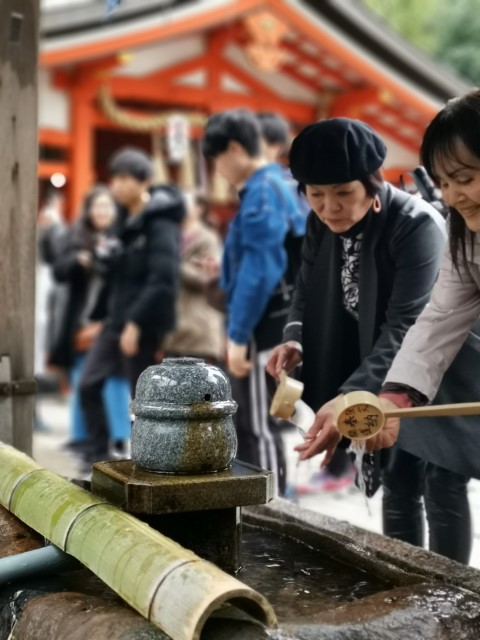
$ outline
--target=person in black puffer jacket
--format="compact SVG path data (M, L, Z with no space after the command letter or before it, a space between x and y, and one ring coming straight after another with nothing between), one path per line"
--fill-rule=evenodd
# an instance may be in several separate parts
M180 224L185 214L185 205L181 192L174 186L151 187L152 163L149 157L141 151L129 148L116 152L110 163L111 185L112 194L120 207L117 233L122 249L104 257L104 263L108 265L111 290L107 319L103 330L89 353L80 384L80 395L91 443L86 456L87 465L108 455L108 429L102 395L103 386L110 375L124 371L129 379L133 397L137 380L142 371L155 363L155 354L165 334L175 326L175 308L179 276Z

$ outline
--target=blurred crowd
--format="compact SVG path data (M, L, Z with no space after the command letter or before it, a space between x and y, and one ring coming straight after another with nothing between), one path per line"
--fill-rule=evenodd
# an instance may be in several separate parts
M268 401L267 378L264 371L268 350L280 343L300 257L300 251L309 207L285 163L291 137L290 125L276 113L251 114L243 111L237 126L244 129L246 117L249 148L240 160L232 186L241 187L245 177L261 168L261 182L271 182L275 197L268 203L270 220L263 230L252 228L252 235L265 259L262 263L243 261L251 271L243 274L240 286L252 288L252 277L258 281L256 292L250 289L251 309L243 307L235 312L238 331L244 331L247 344L255 336L257 373L237 377L235 353L229 348L227 310L227 285L221 285L226 260L239 261L238 246L224 253L224 239L206 193L199 191L183 192L175 186L153 183L153 159L139 149L129 147L117 151L109 161L109 184L93 186L69 225L63 220L61 195L53 191L38 215L39 243L36 368L41 389L57 384L70 400L70 437L62 446L79 459L86 473L94 461L128 454L131 424L129 406L141 370L165 357L199 357L230 372L234 396L239 401L238 426L241 459L268 468L276 468L278 458L282 493L285 489L285 467L280 434L266 410ZM48 429L48 419L37 413L36 429ZM256 378L256 388L252 393L249 387L252 377ZM252 401L252 394L262 394L263 401ZM264 314L262 326L255 326Z

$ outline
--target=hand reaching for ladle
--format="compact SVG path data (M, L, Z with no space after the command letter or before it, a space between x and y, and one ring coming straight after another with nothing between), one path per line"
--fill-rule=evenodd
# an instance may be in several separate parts
M299 460L303 461L325 452L327 452L321 464L321 468L327 465L331 460L342 435L338 427L338 417L342 410L342 394L322 406L316 414L315 421L306 434L304 442L294 448L299 454ZM370 452L393 446L397 439L400 426L399 418L388 418L383 427L377 434L365 440L366 451ZM381 395L378 400L382 411L386 412L390 410L397 409L399 405L391 401L391 399Z

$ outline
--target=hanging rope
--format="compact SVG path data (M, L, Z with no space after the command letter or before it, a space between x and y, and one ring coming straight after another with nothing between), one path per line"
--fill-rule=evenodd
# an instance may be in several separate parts
M105 85L99 89L99 103L103 113L108 119L124 128L139 131L150 132L164 128L168 121L174 114L170 113L163 113L150 116L137 115L118 106ZM182 113L182 116L193 126L205 126L207 119L204 115L193 113Z

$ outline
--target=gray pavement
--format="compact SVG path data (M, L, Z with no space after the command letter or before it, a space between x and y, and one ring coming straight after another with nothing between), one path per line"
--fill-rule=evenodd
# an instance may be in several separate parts
M38 463L54 472L67 477L80 477L80 468L75 458L61 448L68 439L69 412L67 399L55 396L39 397L38 406L39 417L48 427L48 431L37 431L34 435L34 456ZM339 519L375 532L381 533L381 490L370 501L355 487L351 485L339 491L318 493L314 495L299 497L298 502L302 507ZM294 430L285 433L289 482L295 484L305 482L318 469L319 463L315 460L308 461L297 466L295 453L292 448L299 442L300 438ZM474 540L471 565L480 569L480 480L471 480L469 490L474 526Z

